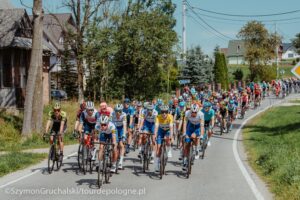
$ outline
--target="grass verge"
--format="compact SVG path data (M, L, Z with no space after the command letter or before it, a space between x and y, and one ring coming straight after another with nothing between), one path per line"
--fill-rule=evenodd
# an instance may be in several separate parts
M250 164L254 169L267 183L274 194L276 199L281 200L300 200L300 120L300 106L291 106L289 107L277 107L271 109L250 121L244 129L243 132L244 141Z
M0 177L1 177L7 174L18 170L23 169L29 166L37 163L41 161L47 157L47 154L26 153L14 152L10 152L10 153L3 155L0 156Z

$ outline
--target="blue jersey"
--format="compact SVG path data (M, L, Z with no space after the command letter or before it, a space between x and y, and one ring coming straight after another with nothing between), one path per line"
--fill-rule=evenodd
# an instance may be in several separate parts
M204 115L204 120L206 121L210 121L215 115L215 111L214 110L210 108L209 111L206 112L205 109L202 109L202 111Z

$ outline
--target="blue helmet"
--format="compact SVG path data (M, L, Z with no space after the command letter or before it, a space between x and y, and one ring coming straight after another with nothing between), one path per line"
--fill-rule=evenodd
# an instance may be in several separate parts
M157 102L158 105L162 105L163 103L162 99L158 99Z
M125 98L124 101L124 103L129 104L130 103L130 99L129 98Z
M169 105L173 105L173 100L169 100Z
M184 107L185 106L185 102L183 101L182 100L179 104L180 107Z
M234 104L234 102L235 101L231 100L230 99L229 104Z
M208 108L211 107L211 103L209 102L205 102L204 104L204 108Z

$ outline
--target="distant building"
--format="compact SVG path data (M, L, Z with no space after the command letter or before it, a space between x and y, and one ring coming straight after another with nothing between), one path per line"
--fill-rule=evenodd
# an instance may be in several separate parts
M26 83L28 78L28 71L30 63L30 57L31 53L33 32L32 31L32 23L25 9L0 9L0 107L8 107L23 108L24 104ZM49 103L50 96L49 79L49 69L51 50L47 45L43 44L43 68L43 100L44 104Z
M293 59L300 58L300 56L297 52L296 48L294 47L292 43L282 43L281 48L282 56L281 54L281 59L286 59L284 60Z
M246 50L245 47L244 41L240 40L230 40L228 45L227 56L227 63L230 64L235 64L237 65L246 64L245 57Z

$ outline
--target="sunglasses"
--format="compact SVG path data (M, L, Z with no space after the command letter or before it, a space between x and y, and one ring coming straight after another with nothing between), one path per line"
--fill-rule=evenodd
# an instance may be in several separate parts
M60 109L54 109L54 112L60 112Z
M115 112L117 113L121 113L123 112L119 110L117 111Z
M106 124L101 124L101 127L106 127L108 125Z
M165 111L160 112L163 114L167 114L169 112Z
M91 111L95 111L92 109L88 109L88 111L93 112Z

